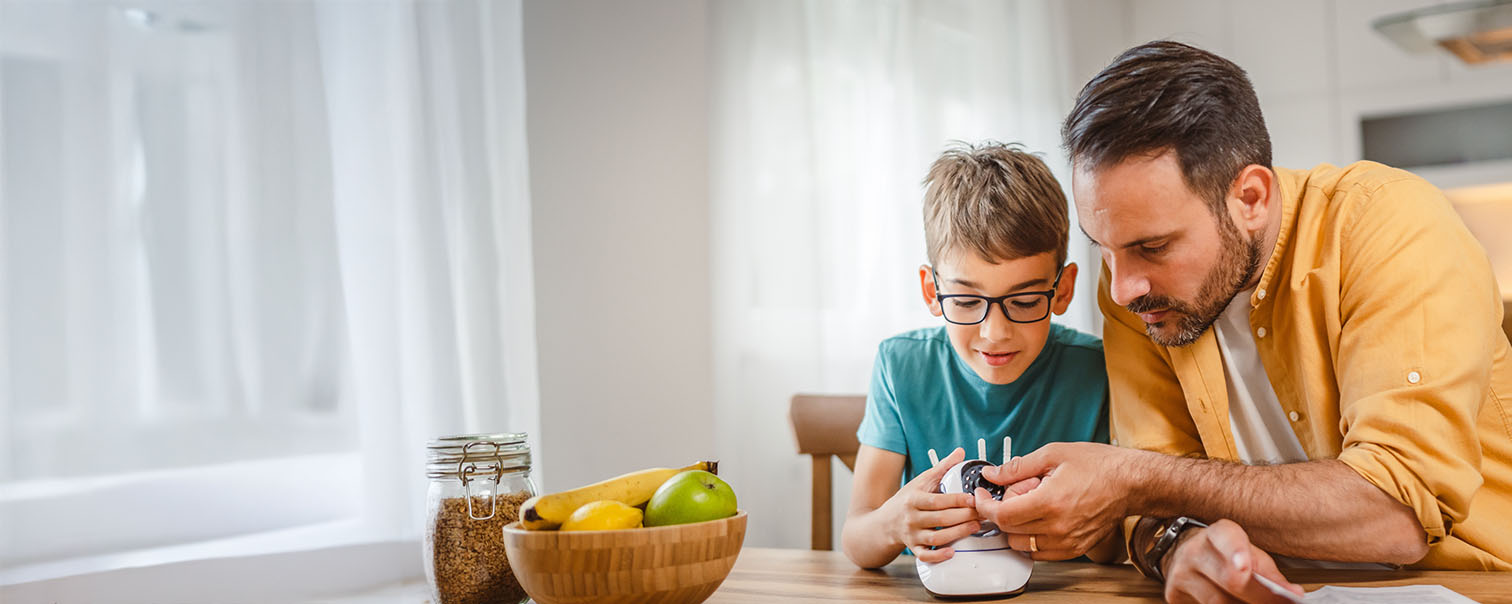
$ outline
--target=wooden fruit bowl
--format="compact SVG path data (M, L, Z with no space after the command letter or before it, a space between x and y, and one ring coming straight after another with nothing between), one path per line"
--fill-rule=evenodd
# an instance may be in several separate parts
M502 528L510 568L523 588L539 604L601 603L606 604L697 603L709 597L725 579L738 557L746 530L747 514L743 509L733 517L705 522L660 527L599 531L531 531L520 528L517 521Z

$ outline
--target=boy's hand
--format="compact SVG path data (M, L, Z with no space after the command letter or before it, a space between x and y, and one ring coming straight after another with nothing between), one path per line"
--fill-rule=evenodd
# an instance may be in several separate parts
M972 494L962 493L943 494L936 491L945 471L964 459L964 450L958 447L933 467L907 483L883 505L892 520L887 524L893 528L892 540L909 548L920 561L938 562L952 558L954 551L949 544L980 530Z

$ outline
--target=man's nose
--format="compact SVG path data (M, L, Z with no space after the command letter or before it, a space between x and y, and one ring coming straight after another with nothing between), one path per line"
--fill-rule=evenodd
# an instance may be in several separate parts
M1111 273L1110 286L1110 294L1114 302L1121 306L1128 306L1132 301L1150 293L1149 281L1144 275L1127 270L1122 267L1116 267L1110 264L1108 269Z

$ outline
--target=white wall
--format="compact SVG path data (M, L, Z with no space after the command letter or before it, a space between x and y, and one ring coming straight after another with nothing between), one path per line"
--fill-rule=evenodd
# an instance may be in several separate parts
M1241 0L1080 0L1074 3L1079 18L1073 18L1073 67L1077 88L1124 48L1155 39L1168 38L1191 43L1223 55L1246 69L1255 85L1272 139L1275 164L1299 169L1325 162L1339 165L1360 159L1357 123L1361 115L1387 113L1449 103L1512 98L1512 63L1470 68L1446 53L1426 56L1408 55L1372 29L1369 23L1380 16L1443 3L1432 0L1276 0L1264 3Z
M524 4L527 114L531 172L541 431L536 441L538 488L558 490L644 467L684 465L713 454L709 252L707 19L705 3L694 0L551 0Z

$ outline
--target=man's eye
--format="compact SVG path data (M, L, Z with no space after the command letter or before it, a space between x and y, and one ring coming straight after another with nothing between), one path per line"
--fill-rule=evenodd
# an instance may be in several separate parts
M1164 252L1167 248L1167 244L1162 243L1157 245L1141 245L1140 248L1142 252L1148 255L1157 255Z

